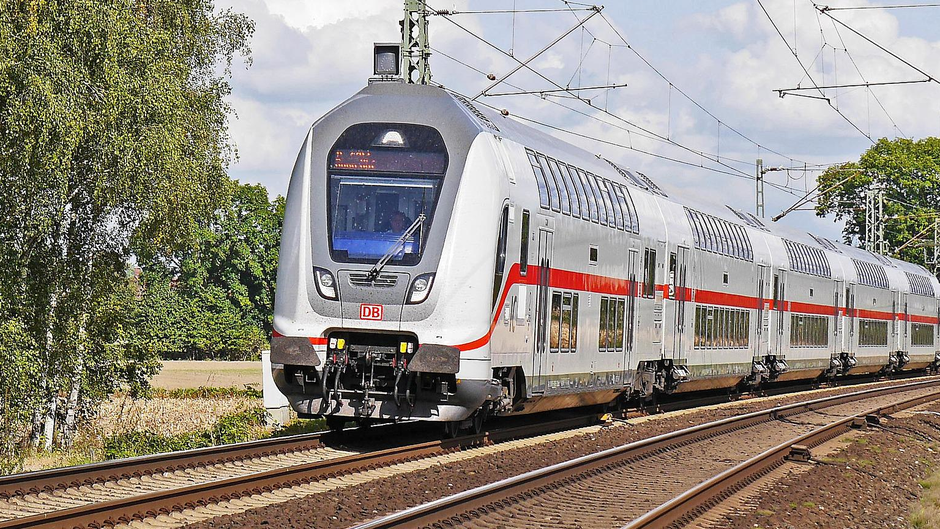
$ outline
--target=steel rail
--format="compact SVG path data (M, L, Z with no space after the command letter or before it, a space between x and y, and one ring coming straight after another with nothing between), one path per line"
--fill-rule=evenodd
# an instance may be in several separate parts
M510 428L450 439L415 444L279 468L235 477L216 480L54 511L0 522L0 529L83 527L94 527L124 523L225 500L238 498L352 473L435 456L465 448L547 433L597 423L599 415L593 414L557 421Z
M312 449L323 447L322 437L329 432L310 433L173 452L162 453L45 470L13 474L0 477L0 498L7 498L29 494L34 494L133 477L138 477L189 468Z
M833 406L862 398L868 398L940 385L940 381L932 380L899 385L876 388L776 407L735 417L731 417L638 441L529 472L411 508L355 526L354 529L380 529L424 527L445 520L456 522L473 520L466 514L472 511L514 503L515 498L524 496L534 490L562 482L574 480L580 475L612 466L641 459L646 456L787 416ZM939 391L929 396L940 399ZM794 443L786 443L787 449Z
M871 415L880 416L912 407L940 398L940 391L932 394L915 397L904 401L876 408L838 420L780 444L731 468L672 499L626 525L624 529L656 529L672 527L690 522L703 514L734 493L782 465L795 445L799 445L811 448L818 446L852 429L858 420Z

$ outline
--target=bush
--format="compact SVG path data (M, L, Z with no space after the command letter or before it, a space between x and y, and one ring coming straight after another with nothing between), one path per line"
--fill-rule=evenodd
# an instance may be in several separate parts
M135 431L110 436L104 440L104 455L106 459L116 459L168 452L186 450L249 441L260 437L265 425L266 410L258 407L220 418L211 428L200 431L169 436L151 431Z

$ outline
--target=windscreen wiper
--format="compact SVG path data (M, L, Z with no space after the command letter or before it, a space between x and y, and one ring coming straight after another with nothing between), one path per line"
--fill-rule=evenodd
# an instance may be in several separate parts
M411 237L424 222L427 217L421 213L409 227L390 248L386 253L371 269L367 277L369 281L374 281L378 276L381 271L397 252L402 248L409 237Z

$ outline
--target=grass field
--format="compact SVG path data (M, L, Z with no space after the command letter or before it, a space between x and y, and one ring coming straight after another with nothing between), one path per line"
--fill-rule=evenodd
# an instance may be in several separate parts
M152 385L157 388L171 389L206 387L241 387L249 386L256 389L261 389L262 380L261 361L164 361L160 373L153 378Z

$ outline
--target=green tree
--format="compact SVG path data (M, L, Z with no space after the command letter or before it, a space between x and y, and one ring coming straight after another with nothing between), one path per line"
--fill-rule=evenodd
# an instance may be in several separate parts
M273 301L280 236L284 213L284 198L279 196L270 202L266 189L260 185L239 184L235 182L228 204L216 211L208 225L197 232L198 240L194 245L168 256L142 262L145 293L139 315L139 345L166 359L192 358L199 359L213 358L239 360L255 357L270 338L273 313Z
M926 264L928 255L922 244L909 242L916 236L933 238L933 227L940 213L940 139L929 137L917 141L901 138L893 140L881 139L864 153L857 162L851 162L830 168L819 177L819 187L825 192L820 195L815 213L820 216L834 214L837 220L845 220L844 237L846 241L863 240L866 228L864 207L866 194L873 189L881 189L884 193L885 237L890 253L895 254L897 249L902 248L896 257L919 264Z
M9 320L29 336L40 373L29 386L36 406L32 426L34 444L43 436L50 447L55 434L68 443L77 411L128 377L97 377L100 365L119 365L124 375L148 371L129 367L124 361L153 365L151 360L121 357L122 331L106 326L124 310L128 280L124 272L133 239L153 254L167 254L191 243L208 218L227 199L226 170L235 154L227 131L230 64L236 54L248 54L247 42L254 25L242 14L215 10L212 0L8 0L0 3L0 209L0 298L8 301Z

